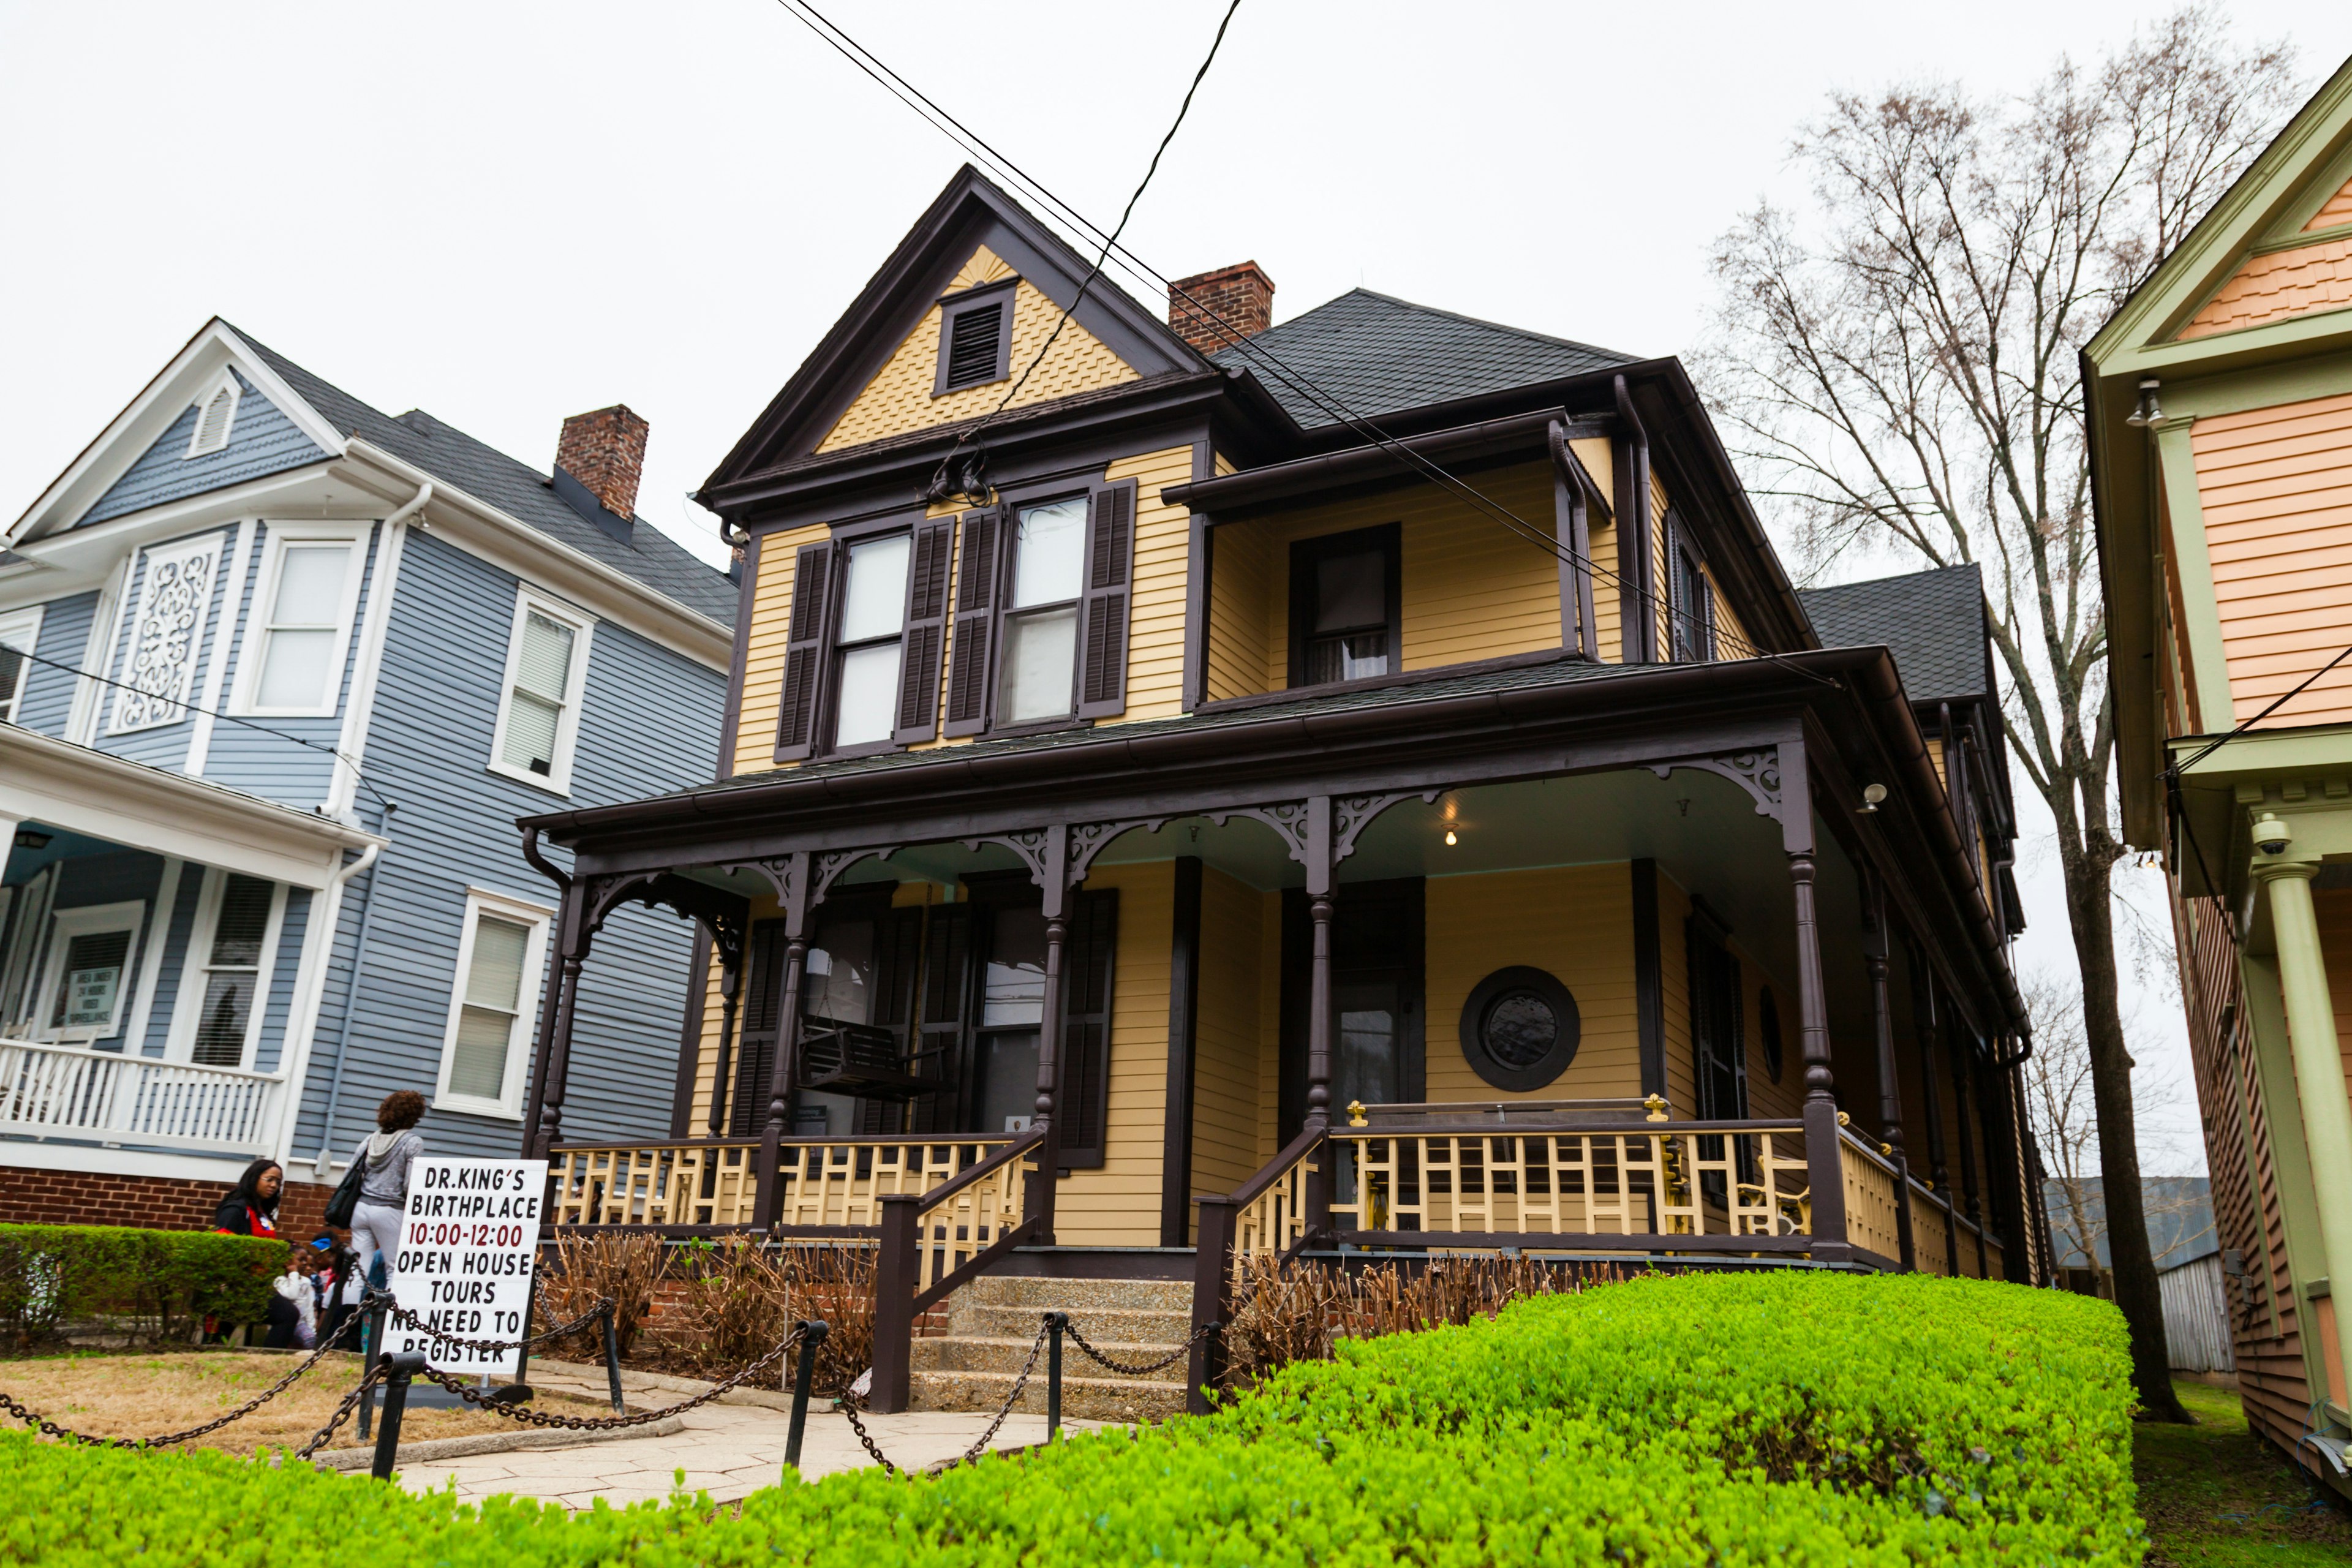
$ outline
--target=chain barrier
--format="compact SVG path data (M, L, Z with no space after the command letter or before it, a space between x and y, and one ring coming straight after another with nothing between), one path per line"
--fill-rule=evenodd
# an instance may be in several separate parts
M518 1424L571 1430L610 1430L642 1426L694 1409L729 1392L771 1366L798 1342L803 1331L797 1323L789 1334L761 1360L740 1369L706 1391L673 1406L636 1414L603 1417L554 1416L508 1405L454 1376L426 1367L415 1374L445 1389L472 1405Z
M1084 1353L1104 1367L1129 1377L1141 1377L1163 1370L1189 1355L1192 1349L1220 1329L1222 1325L1213 1322L1199 1325L1188 1338L1167 1355L1149 1363L1131 1365L1111 1359L1089 1343L1073 1321L1065 1321L1064 1331Z
M303 1447L296 1451L296 1459L307 1461L321 1447L331 1441L335 1432L350 1416L368 1392L384 1382L389 1369L389 1361L380 1361L367 1369L360 1383L346 1394L326 1423Z
M1050 1329L1043 1323L1009 1394L982 1435L963 1453L948 1462L944 1468L972 1462L987 1451L1003 1425L1020 1400L1049 1334ZM856 1397L854 1391L841 1399L841 1407L865 1450L890 1475L903 1473L882 1452L858 1416Z
M470 1340L436 1331L423 1321L414 1311L401 1306L389 1292L371 1292L368 1300L383 1306L389 1320L412 1331L431 1335L436 1344L457 1347L488 1354L531 1347L574 1333L591 1324L614 1305L611 1299L604 1299L574 1320L518 1341Z
M172 1433L136 1438L93 1436L74 1431L33 1412L7 1394L0 1393L0 1408L43 1436L91 1446L116 1447L158 1447L181 1444L206 1435L256 1412L310 1372L331 1351L349 1330L357 1328L362 1320L356 1312L286 1376L236 1409L200 1426Z

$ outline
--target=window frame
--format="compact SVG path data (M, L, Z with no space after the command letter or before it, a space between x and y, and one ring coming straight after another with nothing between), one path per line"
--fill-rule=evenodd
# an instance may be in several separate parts
M26 657L20 665L15 689L0 697L0 723L22 723L18 717L34 667L30 656L37 653L46 605L37 605L0 613L0 643L16 648Z
M905 743L896 740L898 692L904 689L908 637L914 619L911 602L916 567L916 536L923 519L901 519L883 526L845 533L836 530L827 572L824 657L813 738L824 737L812 754L828 760L856 758L905 749ZM907 580L902 589L898 630L888 637L876 636L847 644L839 636L845 611L851 554L859 548L901 535L908 540ZM881 740L842 746L837 742L844 655L895 641L900 651L899 676L891 698L891 733Z
M221 1068L231 1064L194 1064L193 1054L207 976L215 968L210 958L230 870L206 866L183 960L163 1058L172 1063ZM253 1071L271 984L279 953L289 889L285 882L273 882L271 900L257 957L254 999L236 1070Z
M1017 278L1006 278L942 297L940 301L940 321L932 397L939 398L1009 380ZM996 361L991 376L954 386L948 385L950 351L956 323L962 316L989 309L999 313Z
M1717 662L1719 658L1713 587L1706 573L1705 558L1678 518L1669 515L1667 531L1670 574L1668 649L1673 663ZM1685 658L1685 624L1688 621L1690 645ZM1696 604L1685 602L1695 597Z
M523 1118L523 1097L531 1053L530 1024L545 990L548 941L556 912L551 906L479 887L467 888L432 1109L520 1123ZM483 913L528 927L517 1008L510 1030L501 1096L496 1100L451 1091L450 1081L479 921Z
M135 984L147 910L142 899L47 911L48 938L30 1035L37 1041L94 1047L95 1042L117 1037L124 1027L127 1006ZM51 1026L66 973L65 965L71 942L76 937L120 931L127 933L123 965L110 1018L102 1027ZM134 1054L126 1041L125 1054Z
M264 522L268 535L262 563L239 638L234 693L228 712L241 716L332 718L341 710L359 599L369 565L369 542L373 522ZM333 628L329 667L331 672L321 703L302 707L263 706L257 699L271 632L270 609L278 588L286 555L293 547L341 543L350 548L351 569L347 572Z
M193 405L196 413L188 445L181 459L184 461L226 451L233 440L236 417L240 408L243 387L233 371L225 367ZM217 443L202 445L206 411L225 391L229 399L228 410Z
M1041 489L1026 497L1003 497L995 549L995 601L991 616L986 698L987 726L983 733L992 738L1025 735L1075 727L1082 722L1077 714L1085 669L1084 614L1091 569L1094 493L1105 486L1086 483L1075 489L1066 484ZM1069 708L1065 713L1021 721L1005 718L1001 711L1008 628L1013 621L1065 610L1073 616L1073 631ZM1016 607L1010 605L1018 566L1019 520L1023 511L1076 500L1084 506L1076 588L1069 599Z
M524 584L519 584L501 675L487 771L568 799L596 616ZM503 753L529 616L535 612L572 629L574 639L549 773L544 776L506 762Z
M1404 673L1402 605L1402 521L1394 521L1293 541L1290 545L1287 598L1288 689L1326 689L1391 679ZM1361 552L1372 547L1383 552L1386 625L1390 646L1390 668L1381 675L1310 684L1307 678L1314 614L1314 568L1326 557Z

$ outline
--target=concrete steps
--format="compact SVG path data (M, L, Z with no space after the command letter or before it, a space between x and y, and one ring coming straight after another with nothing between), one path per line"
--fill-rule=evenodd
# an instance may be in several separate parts
M1109 1358L1131 1364L1158 1360L1183 1342L1190 1332L1191 1287L1184 1282L984 1277L961 1289L950 1302L948 1333L914 1341L910 1373L913 1409L992 1412L1004 1403L1031 1352L1045 1310L1066 1310L1080 1333ZM1139 1378L1109 1373L1065 1338L1062 1411L1066 1417L1120 1422L1155 1420L1183 1412L1187 1368L1184 1360ZM1046 1405L1047 1352L1041 1351L1016 1410L1042 1415Z

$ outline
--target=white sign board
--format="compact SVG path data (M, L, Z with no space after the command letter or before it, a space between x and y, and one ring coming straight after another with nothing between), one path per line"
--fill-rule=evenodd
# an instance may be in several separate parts
M515 1375L519 1350L488 1352L452 1343L444 1335L473 1340L520 1341L525 1334L537 1247L541 1234L547 1169L546 1161L419 1157L411 1165L401 1235L388 1281L395 1300L426 1327L422 1331L395 1322L387 1324L385 1350L393 1353L423 1352L430 1368L452 1374Z

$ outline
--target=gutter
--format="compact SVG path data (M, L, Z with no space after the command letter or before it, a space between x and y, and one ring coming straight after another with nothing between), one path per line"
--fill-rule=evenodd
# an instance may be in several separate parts
M1421 473L1387 446L1370 445L1307 457L1164 488L1160 496L1165 503L1213 512L1278 500L1333 485L1403 477L1419 478ZM1475 458L1525 447L1540 447L1554 422L1579 423L1563 408L1555 407L1396 439L1392 445L1433 460Z

